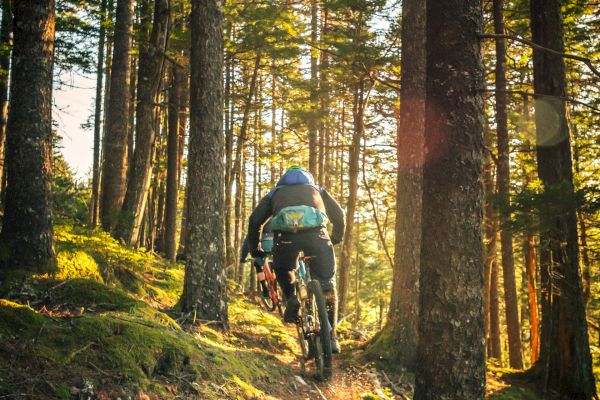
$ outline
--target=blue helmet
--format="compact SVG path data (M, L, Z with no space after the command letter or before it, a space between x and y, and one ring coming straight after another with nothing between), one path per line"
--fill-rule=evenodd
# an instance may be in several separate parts
M321 192L321 189L316 183L312 174L298 166L295 165L288 168L278 181L275 188L271 191L270 196L278 189L285 186L300 185L304 185L311 186Z

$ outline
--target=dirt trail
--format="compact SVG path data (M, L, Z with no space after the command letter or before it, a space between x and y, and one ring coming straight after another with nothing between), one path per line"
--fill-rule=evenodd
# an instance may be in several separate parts
M284 353L278 353L275 349L274 355L289 366L285 380L280 383L281 387L277 394L266 393L270 395L269 399L292 400L343 400L366 399L371 400L382 399L389 400L394 399L407 400L412 398L412 387L407 378L397 376L393 377L383 371L376 369L373 364L359 361L358 350L343 349L342 355L334 355L334 371L333 376L330 380L323 382L317 381L314 377L312 361L306 367L306 372L302 375L300 366L298 346L294 354ZM291 336L295 336L295 329L289 326L288 331Z

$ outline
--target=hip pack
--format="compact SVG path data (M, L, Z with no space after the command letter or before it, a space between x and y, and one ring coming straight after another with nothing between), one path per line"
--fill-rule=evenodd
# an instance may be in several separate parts
M291 232L295 232L303 230L327 226L328 218L326 214L320 210L309 206L289 206L284 208L271 219L271 226L274 231Z

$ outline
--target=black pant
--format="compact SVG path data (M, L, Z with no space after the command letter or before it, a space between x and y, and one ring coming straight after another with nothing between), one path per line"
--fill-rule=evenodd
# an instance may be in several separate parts
M310 264L310 273L312 278L316 279L320 282L323 292L332 292L335 287L335 255L332 243L326 229L316 229L314 230L302 231L295 233L276 232L275 237L275 242L273 252L273 263L279 285L281 286L283 292L286 297L294 294L294 288L290 272L296 268L298 258L301 251L307 256L311 257Z

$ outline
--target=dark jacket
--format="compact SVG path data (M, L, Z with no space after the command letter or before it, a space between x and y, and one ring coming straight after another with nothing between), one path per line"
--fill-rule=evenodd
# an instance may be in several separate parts
M243 244L242 245L240 256L240 262L245 262L247 257L250 252L250 247L248 239L248 235L247 235L244 240ZM272 228L271 230L270 222L268 222L262 226L261 232L261 236L262 240L265 240L265 235L271 233L272 233Z
M249 220L248 237L250 251L254 251L258 249L261 229L265 222L284 208L290 206L298 206L302 205L314 207L326 213L333 226L331 239L334 244L341 242L344 232L345 227L344 212L340 206L324 189L318 190L313 186L309 185L300 184L278 187L276 190L263 197L256 208L252 213Z

